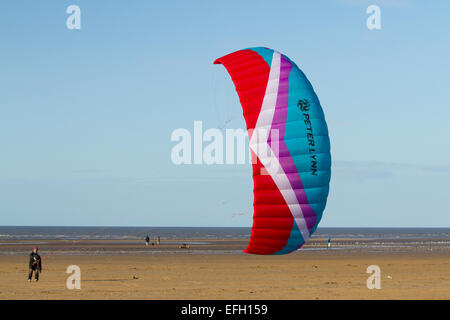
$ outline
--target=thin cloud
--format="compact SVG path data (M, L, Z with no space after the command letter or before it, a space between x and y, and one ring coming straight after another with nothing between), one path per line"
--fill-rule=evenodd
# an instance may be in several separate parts
M241 216L245 216L251 214L248 212L242 212L240 213L234 213L232 214L232 218L235 218Z
M335 174L360 181L371 179L382 179L396 176L428 174L443 174L450 175L450 165L423 164L401 163L374 161L333 161L333 167Z

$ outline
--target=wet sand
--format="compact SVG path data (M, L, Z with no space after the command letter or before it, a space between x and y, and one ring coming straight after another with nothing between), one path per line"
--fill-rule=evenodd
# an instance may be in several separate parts
M27 282L28 254L34 243L25 241L3 241L0 245L0 299L450 299L450 246L447 241L431 243L418 239L401 242L382 243L371 241L344 239L335 239L332 249L325 249L325 239L315 239L303 249L292 254L280 256L257 256L240 253L246 244L246 239L230 240L189 240L190 249L181 249L178 242L163 241L163 245L144 247L140 241L94 240L72 241L67 240L39 241L44 269L39 282ZM81 269L81 290L66 289L66 270L69 265L78 265ZM366 286L367 275L366 270L369 265L378 265L381 269L381 290L369 290Z

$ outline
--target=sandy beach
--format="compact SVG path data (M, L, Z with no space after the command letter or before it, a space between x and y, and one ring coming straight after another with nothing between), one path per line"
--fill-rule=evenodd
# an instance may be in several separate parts
M275 256L246 255L240 251L245 248L246 240L238 239L198 241L190 239L190 249L179 249L180 243L167 241L163 245L145 247L141 241L93 240L72 241L64 240L42 241L39 245L43 261L43 271L40 282L27 282L28 256L29 248L38 241L3 241L0 245L0 299L450 299L450 246L446 241L435 244L423 242L409 246L401 245L386 247L377 243L371 246L369 241L345 239L336 239L332 249L324 248L325 239L315 239L302 250L289 255ZM81 269L81 290L66 289L66 270L69 265L78 265ZM366 286L367 275L366 270L369 265L378 265L381 269L381 290L369 290Z

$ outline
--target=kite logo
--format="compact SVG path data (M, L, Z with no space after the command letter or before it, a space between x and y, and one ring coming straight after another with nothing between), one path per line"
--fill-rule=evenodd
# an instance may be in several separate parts
M308 141L309 151L311 163L311 174L317 177L318 168L317 164L318 164L316 152L315 143L312 127L312 123L310 118L310 114L308 113L310 109L310 102L306 99L300 99L297 104L297 105L302 112L304 123L306 127L306 136Z
M310 105L308 100L306 99L300 99L297 104L297 107L299 107L301 111L308 112L310 108Z

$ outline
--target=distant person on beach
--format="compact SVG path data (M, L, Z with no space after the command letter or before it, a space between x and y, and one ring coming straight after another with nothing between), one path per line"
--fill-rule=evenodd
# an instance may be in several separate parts
M149 244L150 239L148 235L147 235L145 239L146 245L147 247Z
M31 254L30 252L29 266L29 270L28 281L31 282L33 271L35 274L35 281L37 282L39 279L39 275L42 271L42 260L39 254L38 253L38 249L36 246Z

